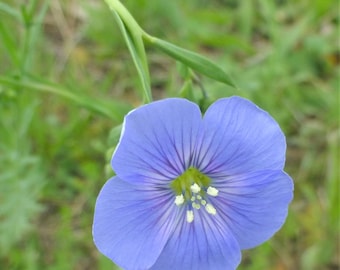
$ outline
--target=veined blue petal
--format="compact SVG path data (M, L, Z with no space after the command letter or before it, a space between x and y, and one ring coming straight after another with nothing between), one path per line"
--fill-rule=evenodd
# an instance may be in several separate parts
M232 97L219 100L210 106L203 118L203 140L198 146L196 160L197 167L203 172L210 175L231 175L260 170L271 169L282 169L284 165L286 145L285 138L280 128L273 118L267 113L248 100L238 97Z
M213 199L214 205L219 213L223 214L225 222L232 231L240 245L241 249L247 249L258 245L267 240L277 231L281 228L286 218L288 210L288 206L293 197L293 183L291 178L282 171L279 170L275 171L262 171L229 177L223 181L216 181L216 187L219 191L219 196Z
M143 190L136 186L123 181L119 177L114 177L105 184L100 193L97 199L94 215L93 232L94 241L99 251L126 270L144 269L148 269L153 265L167 242L171 232L173 231L174 221L178 210L171 199L173 195L170 190Z
M197 105L187 100L175 98L158 101L145 105L131 112L125 117L121 138L111 162L117 176L105 184L97 199L94 217L93 234L95 243L99 250L125 270L166 269L184 270L191 269L204 270L235 269L240 262L242 249L250 248L260 244L272 236L282 225L287 215L288 206L293 196L293 184L291 178L282 171L284 166L286 145L284 136L279 126L271 116L249 101L239 97L220 99L210 107L203 118ZM188 177L177 178L188 170ZM174 179L179 181L171 185Z
M138 182L161 183L160 180L171 180L177 177L185 171L191 162L192 155L200 127L202 122L201 113L197 105L184 99L172 98L151 103L143 106L129 113L125 118L120 142L112 158L112 166L118 176L126 181L134 183Z
M206 270L210 269L217 270L230 270L235 269L240 262L241 258L240 248L232 233L221 218L216 214L215 216L209 215L204 209L196 211L194 219L192 223L188 223L184 217L179 222L174 233L162 252L159 258L150 270L174 270L187 270L191 269L200 270Z

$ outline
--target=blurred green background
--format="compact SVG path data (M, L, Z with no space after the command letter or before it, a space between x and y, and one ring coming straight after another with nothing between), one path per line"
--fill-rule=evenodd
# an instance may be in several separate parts
M67 1L5 0L0 3L0 269L21 270L114 269L112 262L99 253L92 242L91 228L95 201L99 190L112 173L108 164L117 139L117 130L112 129L121 123L124 114L141 103L140 86L135 68L115 20L104 2L99 0L86 1L74 0ZM191 98L200 101L205 91L209 103L220 97L235 95L247 97L274 116L286 134L288 146L286 170L295 180L295 196L285 225L271 240L260 246L243 252L243 259L239 269L310 270L339 269L339 63L339 2L328 0L275 0L209 0L174 0L170 1L148 0L125 0L125 4L140 24L148 33L202 54L211 59L232 75L240 91L203 77L193 86L194 94ZM183 83L179 66L174 61L153 48L147 47L154 99L187 94L181 90Z

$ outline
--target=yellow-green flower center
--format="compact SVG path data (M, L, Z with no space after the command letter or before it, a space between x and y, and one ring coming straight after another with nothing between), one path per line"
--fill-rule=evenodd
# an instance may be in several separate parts
M176 195L184 194L185 199L190 200L191 196L191 186L192 186L196 183L198 186L207 188L210 184L211 183L211 179L193 167L190 167L190 168L172 182L170 186L174 191Z
M211 179L207 176L202 173L194 167L190 167L190 168L177 178L173 180L170 186L173 190L175 194L175 199L174 203L178 206L184 205L188 206L186 213L187 222L191 223L194 219L194 212L204 207L207 212L212 215L216 215L216 210L213 205L209 201L209 196L217 197L219 191L215 188L211 186Z

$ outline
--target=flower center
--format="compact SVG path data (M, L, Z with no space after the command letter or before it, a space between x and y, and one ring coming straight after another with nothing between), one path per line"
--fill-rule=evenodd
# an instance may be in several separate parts
M209 196L213 197L217 197L219 190L211 186L211 179L193 167L192 166L170 184L170 186L176 195L174 203L178 206L187 205L186 218L187 222L190 223L194 220L194 212L199 210L203 208L211 215L216 215L216 210L213 205L209 202L210 200Z

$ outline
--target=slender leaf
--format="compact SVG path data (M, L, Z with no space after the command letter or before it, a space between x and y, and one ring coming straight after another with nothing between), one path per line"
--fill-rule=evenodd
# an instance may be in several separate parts
M201 73L206 76L231 86L236 87L229 75L225 73L222 69L211 61L204 57L198 54L188 50L184 49L173 44L158 38L149 36L145 34L144 38L156 47L158 48L171 57L185 64L194 70Z
M4 12L11 15L11 16L15 17L15 18L20 20L21 18L20 12L19 12L15 9L5 3L1 2L0 5L0 11Z
M131 110L131 107L121 102L111 100L109 101L102 100L82 94L73 92L69 90L53 84L48 83L44 83L37 81L18 81L4 77L0 77L0 84L15 87L20 87L45 92L53 93L73 101L80 106L84 107L92 111L99 113L112 119L120 123L127 112Z

